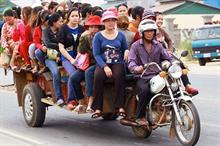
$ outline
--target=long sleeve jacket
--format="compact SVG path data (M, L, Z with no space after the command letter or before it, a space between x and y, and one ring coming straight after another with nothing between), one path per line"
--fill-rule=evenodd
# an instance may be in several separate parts
M166 60L171 61L172 58L171 57L167 51L168 50L164 49L160 43L154 40L152 42L152 49L151 53L148 53L145 48L142 39L141 39L137 41L131 46L131 48L129 53L128 62L128 67L131 72L135 74L135 77L139 78L141 74L135 72L135 68L139 66L143 66L148 63L155 62L159 65L160 65L162 61ZM159 70L154 66L151 66L145 73L143 77L145 79L150 79L157 74L158 74Z

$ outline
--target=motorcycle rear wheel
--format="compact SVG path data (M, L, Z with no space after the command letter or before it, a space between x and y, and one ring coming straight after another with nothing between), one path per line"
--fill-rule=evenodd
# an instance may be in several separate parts
M182 100L178 106L178 110L183 123L182 127L177 120L177 119L174 112L172 117L176 117L174 118L172 118L174 125L175 130L177 138L181 144L188 146L192 146L196 144L198 142L200 135L201 126L200 125L200 120L199 115L196 108L192 102L190 101L186 101Z
M150 136L152 132L152 129L151 128L149 129L145 127L141 126L132 126L132 130L135 136L138 137L142 138L146 138Z

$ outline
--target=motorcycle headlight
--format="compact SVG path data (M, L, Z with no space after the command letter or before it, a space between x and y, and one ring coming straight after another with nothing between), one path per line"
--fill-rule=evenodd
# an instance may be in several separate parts
M168 70L168 71L171 76L172 77L176 79L180 78L182 75L182 70L180 66L176 64L172 65Z

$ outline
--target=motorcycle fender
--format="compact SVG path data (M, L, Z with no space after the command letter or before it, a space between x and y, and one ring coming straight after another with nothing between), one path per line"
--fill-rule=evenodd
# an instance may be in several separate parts
M180 96L179 99L181 99L185 101L192 101L192 98L189 96L183 95L185 96Z

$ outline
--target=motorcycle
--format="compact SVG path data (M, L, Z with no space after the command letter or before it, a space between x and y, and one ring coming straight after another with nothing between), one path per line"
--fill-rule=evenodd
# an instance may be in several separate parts
M142 77L146 71L152 66L156 66L159 70L159 74L153 77L150 81L150 88L152 93L154 94L146 108L146 117L149 123L149 126L141 126L137 125L134 121L132 122L128 122L124 119L121 119L121 124L129 126L130 125L135 135L139 137L146 137L150 136L151 132L159 127L167 126L170 125L170 136L172 137L176 136L179 141L182 145L190 146L194 145L198 142L200 135L200 120L198 112L195 106L192 101L193 97L185 91L184 91L181 78L182 75L186 75L189 71L186 69L182 69L183 62L178 57L174 56L175 60L171 63L168 61L163 61L161 64L161 68L157 63L153 62L148 64L145 64L143 72L141 76ZM188 52L184 51L181 55L183 57L187 56ZM136 95L137 101L139 97Z

